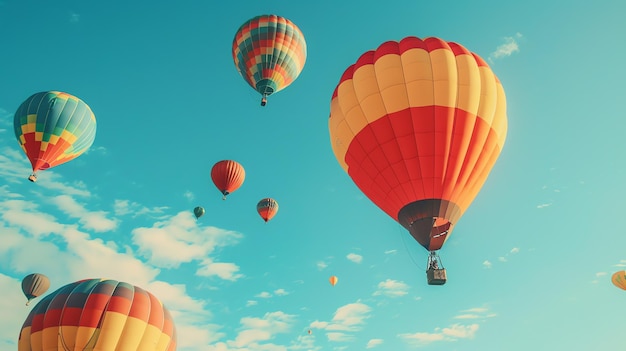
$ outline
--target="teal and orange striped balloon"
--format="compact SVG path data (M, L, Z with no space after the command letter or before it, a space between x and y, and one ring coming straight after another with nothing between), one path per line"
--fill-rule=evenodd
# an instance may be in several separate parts
M31 311L22 327L18 342L18 351L93 350L107 351L128 350L157 351L176 351L176 330L170 313L154 295L147 291L130 284L113 280L90 279L75 282L62 287L42 299Z
M257 207L257 212L266 223L270 220L277 214L279 207L277 201L271 198L264 198L258 202Z
M289 86L300 74L306 61L307 51L304 35L296 25L286 18L275 15L261 15L253 18L244 23L238 30L233 41L232 54L236 68L249 85L262 95L261 106L266 105L266 97Z
M54 167L74 159L89 149L95 140L96 128L96 121L95 116L89 106L79 98L63 92L53 91L35 93L21 104L14 115L14 131L19 144L31 162L33 172L29 179L36 182L36 172Z

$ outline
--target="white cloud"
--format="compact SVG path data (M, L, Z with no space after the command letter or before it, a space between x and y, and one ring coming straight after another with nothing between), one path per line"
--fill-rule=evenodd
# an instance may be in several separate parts
M256 295L255 296L255 297L262 298L271 298L272 296L272 294L268 292L264 292L266 291L260 293Z
M159 267L170 268L176 268L182 263L190 262L196 260L202 260L197 274L206 276L215 275L222 277L226 276L231 278L235 278L238 267L233 264L214 263L208 256L218 248L236 244L243 235L236 232L225 230L214 227L199 227L196 220L192 216L191 212L185 211L177 214L164 221L157 222L150 228L143 227L134 229L132 233L133 242L139 247L138 252L151 263Z
M596 276L597 277L605 276L609 273L606 272L598 272L595 274Z
M483 263L484 268L490 268L492 267L492 263L490 261L486 260Z
M497 59L510 56L514 53L519 51L519 46L517 41L523 37L520 33L516 33L515 36L507 37L504 38L504 43L497 47L495 51L490 55L490 60Z
M118 221L115 219L111 219L107 218L108 213L104 211L89 211L81 204L80 204L69 195L60 195L52 198L52 202L62 211L72 218L78 218L80 223L82 224L85 229L92 230L99 232L104 232L116 229L118 225Z
M356 302L339 307L336 311L331 321L322 321L316 320L308 326L312 329L325 330L327 339L334 342L347 341L355 340L353 333L361 330L366 319L370 317L371 308L367 305L360 302Z
M186 199L190 201L194 200L195 196L194 195L191 191L186 191L183 195Z
M200 262L200 266L196 272L196 275L208 277L215 276L225 280L234 281L244 276L239 273L239 266L233 263L214 262L208 258Z
M458 315L453 318L456 319L483 319L495 317L497 315L494 313L490 313L487 307L476 307L476 308L472 308L461 311L461 314Z
M540 209L551 206L553 204L551 203L544 203L536 206L538 207L536 208Z
M276 334L285 333L289 332L296 317L280 311L266 313L262 318L254 317L245 317L240 320L241 329L233 340L221 341L213 345L209 345L208 350L217 351L250 351L254 350L265 351L287 351L286 347L267 342L274 338Z
M274 292L275 295L278 296L284 296L289 294L286 290L281 288L282 289L276 289Z
M510 253L514 254L519 253L520 249L519 251L519 248L515 247L511 249L510 252Z
M168 207L165 206L161 207L148 208L137 203L129 200L125 200L115 199L113 209L116 216L122 216L132 214L132 218L138 217L138 216L146 214L155 216L163 218L163 216Z
M248 300L246 304L246 307L250 307L253 306L258 305L258 302L254 300Z
M387 250L383 252L386 254L393 254L397 253L397 250L395 249L390 249L392 250Z
M382 344L383 344L383 339L370 339L367 344L366 347L368 349L373 348Z
M318 261L316 264L318 268L318 269L322 270L328 267L327 263L326 263L322 261Z
M506 257L502 256L498 257L498 260L501 262L507 262L507 261Z
M390 279L386 279L388 280L383 281L378 284L378 288L373 294L374 296L383 295L390 297L399 297L408 294L408 289L409 289L408 285L403 282Z
M362 255L357 254L353 253L349 253L347 256L347 259L353 262L357 263L361 263L363 258Z
M461 339L472 339L479 328L479 324L464 325L454 324L449 327L443 328L437 328L432 332L422 332L398 334L399 337L412 345L417 347L426 345L436 341L455 341Z

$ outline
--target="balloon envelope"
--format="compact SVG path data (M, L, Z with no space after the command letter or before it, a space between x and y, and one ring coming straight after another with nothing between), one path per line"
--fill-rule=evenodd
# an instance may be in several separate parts
M284 17L273 15L261 15L250 19L240 26L235 35L232 45L232 54L235 65L238 71L248 84L263 96L262 105L264 105L265 97L277 92L289 86L300 74L305 64L307 53L306 43L303 35L299 28L292 22Z
M332 96L329 122L330 142L338 162L364 194L387 214L406 228L423 247L430 251L439 250L486 180L503 147L507 131L506 100L502 85L484 60L461 45L436 38L407 37L399 42L391 41L384 43L375 50L366 52L345 71Z
M199 206L194 208L194 214L196 218L197 219L201 217L205 214L205 209L202 207Z
M42 295L49 289L50 283L49 279L46 275L38 273L30 274L23 278L21 285L22 286L22 290L27 299L27 306L31 300Z
M227 195L238 189L243 183L245 179L245 171L242 165L235 161L231 160L223 160L218 162L212 167L211 176L213 182L223 195L223 199L225 199Z
M161 351L176 351L176 333L174 324L170 313L154 295L147 291L127 283L111 280L91 279L72 283L62 287L42 299L31 311L21 329L18 344L18 351L93 350L107 351L126 350Z
M337 284L338 280L338 278L334 275L329 278L330 285L335 286Z
M621 289L626 290L626 270L622 270L622 271L615 272L612 276L612 283L617 287Z
M264 198L258 202L257 207L257 211L263 220L267 222L273 218L277 214L279 208L278 204L275 199L269 198Z
M67 93L56 91L48 91L34 94L21 104L14 115L14 131L19 144L29 159L33 170L33 176L31 180L35 181L35 173L70 161L84 153L94 143L96 131L96 119L89 106L80 99Z

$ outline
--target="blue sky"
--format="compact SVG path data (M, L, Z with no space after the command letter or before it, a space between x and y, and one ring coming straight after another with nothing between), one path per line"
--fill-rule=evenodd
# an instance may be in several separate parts
M25 307L19 284L23 276L38 271L51 277L51 291L78 279L104 277L125 281L149 289L173 311L181 351L387 350L507 351L564 349L577 351L621 349L626 325L622 312L626 295L610 283L610 274L626 267L626 236L616 222L623 214L626 193L625 118L626 76L623 14L626 4L615 1L358 1L274 2L248 1L215 3L202 1L136 3L68 1L63 2L2 0L0 6L0 285L1 291L0 348L15 349L19 330L31 307ZM440 253L450 279L444 287L427 286L424 270L427 253L397 224L362 195L336 161L330 147L327 123L331 95L343 71L363 53L386 41L433 36L460 43L487 60L507 92L509 129L505 147L487 182ZM57 89L80 97L93 109L99 125L96 140L89 152L72 162L41 173L36 184L28 182L30 167L12 132L13 115L19 104L34 92ZM266 12L287 17L299 25L308 43L308 58L302 74L290 87L270 97L267 107L259 107L259 96L238 75L231 58L231 41L241 22ZM247 176L243 186L224 201L209 179L211 166L221 159L235 159L245 167ZM266 225L254 209L263 197L274 197L281 207L275 218ZM207 214L196 222L191 211L200 204ZM338 275L339 283L331 288L328 276Z

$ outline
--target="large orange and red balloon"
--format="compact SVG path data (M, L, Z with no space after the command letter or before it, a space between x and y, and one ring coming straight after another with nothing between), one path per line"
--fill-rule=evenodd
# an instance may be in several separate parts
M300 74L305 64L307 53L306 43L303 35L299 28L290 20L276 15L260 15L249 20L240 26L235 35L232 45L232 56L237 70L249 85L262 95L261 106L266 105L266 97L289 86Z
M271 198L264 198L258 202L257 207L257 212L266 223L274 217L277 213L279 207L277 201Z
M383 43L375 50L366 52L345 71L332 96L329 123L330 141L337 160L362 192L388 215L405 227L424 248L431 251L440 249L463 214L479 192L502 150L507 132L506 101L502 85L485 61L459 44L432 37L424 39L409 36L399 42L391 41Z
M124 350L162 351L176 351L176 330L170 313L154 295L147 291L127 283L111 280L91 279L71 283L46 296L33 308L22 326L18 342L18 351L42 351L91 350L111 351Z
M95 116L89 106L79 98L63 92L53 91L35 93L21 104L14 115L14 131L19 144L29 159L32 167L32 173L28 180L36 181L36 172L54 167L72 160L84 153L94 143L96 131L96 121Z
M226 196L238 189L243 183L245 179L245 170L241 164L232 160L223 160L218 162L212 167L211 174L212 181L218 189L223 195L223 199L226 199Z
M612 276L612 283L617 287L621 289L626 290L626 270L622 270L622 271L615 272Z

